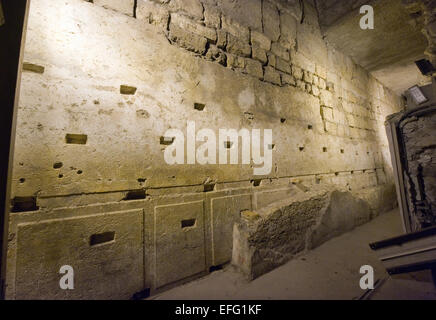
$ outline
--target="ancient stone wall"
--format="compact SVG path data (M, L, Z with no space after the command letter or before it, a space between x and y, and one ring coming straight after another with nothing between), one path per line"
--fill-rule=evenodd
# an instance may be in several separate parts
M385 195L393 190L390 157L383 123L386 116L402 109L401 100L351 60L324 42L319 30L316 11L310 2L290 1L244 0L238 1L184 0L136 1L32 0L24 61L14 161L7 289L9 298L127 298L146 287L155 292L206 273L211 268L231 260L233 226L244 210L255 210L290 197L295 186L308 189L316 185L329 185L333 189L357 192L368 198L375 215L391 206L391 197ZM169 128L187 131L187 121L194 121L198 130L207 128L217 132L221 128L273 129L273 169L269 175L253 176L253 165L169 165L164 161L165 133ZM58 288L59 268L67 263L76 269L76 290L64 291Z
M436 2L433 0L402 0L402 2L409 14L411 18L411 23L422 27L422 31L426 38L428 42L428 46L425 53L431 63L435 66L436 64ZM433 76L436 73L436 72L433 72Z
M404 178L407 194L407 201L409 205L410 217L410 222L412 231L416 231L436 225L436 166L435 162L436 156L436 149L435 145L436 137L434 130L436 127L436 113L434 109L422 115L408 117L400 123L400 130L404 144L403 148L405 168L404 169Z

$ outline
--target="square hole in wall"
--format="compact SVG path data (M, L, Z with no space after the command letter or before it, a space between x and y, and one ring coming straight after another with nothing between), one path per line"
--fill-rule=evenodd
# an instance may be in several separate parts
M146 199L146 191L143 189L139 189L141 190L134 190L128 191L124 198L123 199L124 201L137 200Z
M211 192L215 191L215 188L216 184L214 184L208 183L210 184L205 184L203 190L205 192Z
M45 70L45 67L40 65L35 64L26 62L24 62L23 65L23 71L28 71L40 74L43 74Z
M136 93L137 89L136 87L125 85L121 85L120 88L120 93L124 95L134 95Z
M90 246L94 246L99 245L111 243L115 241L115 232L113 231L109 231L111 232L107 232L96 234L91 235L90 240Z
M11 212L20 212L35 211L39 210L39 208L36 203L36 197L16 197L12 199L12 205Z
M65 136L66 142L68 144L74 144L85 145L87 142L87 138L88 138L86 134L66 134L66 138Z
M194 109L199 111L203 111L204 110L206 105L202 103L194 103Z
M250 181L252 185L252 186L257 187L261 186L262 182L262 179L254 179Z
M181 228L183 229L190 228L194 228L196 225L196 219L195 218L193 219L182 220L181 223Z

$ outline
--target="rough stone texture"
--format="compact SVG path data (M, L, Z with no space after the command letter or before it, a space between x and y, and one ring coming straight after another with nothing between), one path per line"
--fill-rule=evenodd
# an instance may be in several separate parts
M171 17L171 24L177 26L186 31L197 35L202 36L212 41L216 41L217 39L216 30L212 28L205 27L193 22L192 20L186 17L179 14L172 14ZM172 25L170 28L172 29Z
M116 0L93 0L93 3L96 5L102 6L106 8L112 9L130 16L134 16L134 0L122 0L124 1Z
M240 56L245 57L249 57L251 53L251 48L249 44L236 37L231 34L227 34L227 50L231 53Z
M237 22L243 26L255 31L262 31L262 15L261 0L241 0L237 1L227 0L217 0L217 5L221 10L223 15Z
M180 46L186 49L203 55L206 51L207 39L203 36L185 31L185 29L171 23L171 30L169 36L170 40L176 43Z
M232 264L242 271L248 279L252 280L285 263L297 254L314 248L334 237L347 232L360 225L369 221L371 217L371 207L375 204L373 199L369 197L363 200L349 192L339 191L328 191L324 188L316 188L308 193L297 189L292 194L292 200L284 200L274 203L259 210L243 212L241 221L234 226ZM395 201L384 209L390 210ZM392 197L395 198L395 191Z
M290 49L294 49L297 43L296 44L297 34L297 21L294 17L294 16L287 12L280 12L280 19L281 35L280 42L282 46L290 50Z
M262 64L258 61L251 59L246 59L245 62L245 71L246 73L255 77L259 79L263 79L264 73L263 74Z
M252 44L257 46L264 50L269 51L271 48L271 41L268 37L261 33L260 32L252 31L251 34L251 42Z
M172 205L159 206L155 207L155 225L156 223L155 235L156 265L156 287L158 288L178 280L184 278L206 271L206 265L204 240L204 220L203 201L198 201L194 202ZM192 226L184 227L183 221L195 220Z
M163 30L167 29L170 14L164 7L154 2L147 0L139 0L137 4L136 13L136 17L137 19L146 21L147 23L159 26Z
M19 299L99 299L103 297L107 299L129 299L133 293L141 290L143 286L143 230L143 212L139 209L128 211L49 220L18 224L16 234L16 248L17 252L16 271L16 290L14 298ZM70 265L75 270L74 283L76 290L60 290L59 285L59 268L64 265ZM90 244L90 236L110 231L115 233L115 240L94 246ZM29 280L33 278L35 282Z
M142 228L143 241L136 236L131 245L140 253L136 256L120 254L116 270L121 274L128 269L132 282L126 282L115 290L109 276L107 283L98 276L73 293L82 298L123 298L147 287L154 293L206 273L211 266L231 260L232 223L239 219L240 211L256 211L274 202L291 197L296 188L307 189L329 184L330 188L365 194L376 203L370 206L375 216L387 201L382 196L392 183L390 160L383 123L386 116L401 109L401 100L346 56L326 45L317 26L317 12L306 2L304 24L297 24L297 46L291 50L260 29L257 37L237 16L227 17L222 13L220 26L202 25L197 11L187 12L189 6L179 10L167 1L155 1L147 10L138 2L137 18L81 0L32 0L24 57L26 63L45 68L43 73L24 70L20 93L12 186L12 197L19 205L11 217L8 258L7 292L8 298L27 297L37 285L34 275L25 271L27 256L19 237L23 224L53 225L49 221L61 221L96 215L141 210L143 223L120 218L118 228ZM160 139L170 127L185 131L187 120L196 122L197 129L244 128L273 129L273 169L269 175L254 177L252 165L190 165L170 166L165 163ZM56 259L44 261L48 270L59 270L58 262L67 259L69 250L85 238L83 234L71 233L69 243ZM59 274L45 274L42 297L64 298L55 289ZM102 265L99 255L88 255L84 245L82 261L76 256L70 264ZM268 64L264 65L252 57L253 46L267 51ZM55 231L64 227L58 222L52 232L46 232L51 242L62 241L66 235ZM287 60L272 53L270 43L277 43L289 53ZM196 227L184 233L181 222L198 218ZM44 231L38 225L29 240L33 247ZM83 144L66 143L66 134L82 137ZM173 268L172 254L191 269ZM122 84L136 89L135 95L120 94ZM172 18L184 14L184 27L175 24ZM320 116L323 107L332 109L329 119ZM129 269L132 264L137 266L138 255L143 263L138 272ZM106 227L108 223L93 222L85 228ZM302 242L299 233L294 236L297 249ZM51 249L42 242L37 252ZM172 253L173 245L186 254ZM87 293L88 286L96 286L96 291ZM295 221L304 221L304 215L298 216ZM285 66L283 61L289 62L292 72ZM144 283L138 290L136 280ZM313 75L310 82L303 74ZM195 105L205 105L201 112ZM214 1L201 2L212 6ZM165 234L167 224L171 231ZM216 41L211 31L216 31Z
M203 17L203 8L202 3L198 0L171 0L169 6L169 8L173 11L180 11L192 17L197 20L201 20Z
M264 64L268 62L268 59L265 50L258 48L254 46L252 48L252 54L253 58L258 60Z
M280 36L280 18L278 10L276 4L267 0L266 0L262 2L263 22L263 28L265 35L273 41L277 41Z
M280 75L274 68L268 67L266 68L265 69L264 80L267 82L273 83L274 84L281 85L281 80Z
M413 231L417 231L427 227L436 225L436 147L435 143L436 139L436 112L434 111L425 116L409 118L400 123L401 133L405 143L405 155L407 158L407 164L404 174L407 191L408 202L411 215L411 226Z

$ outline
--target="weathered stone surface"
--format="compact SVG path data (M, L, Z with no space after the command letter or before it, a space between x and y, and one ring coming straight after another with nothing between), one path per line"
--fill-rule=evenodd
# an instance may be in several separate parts
M233 241L232 233L233 235L233 225L240 220L241 212L245 212L252 209L252 199L251 195L243 195L235 197L225 197L213 199L211 204L212 220L213 248L213 265L218 266L230 261L232 256Z
M188 32L176 25L172 24L170 26L170 31L169 36L171 41L175 42L182 47L190 51L193 51L201 54L205 53L206 49L207 40L205 37L195 34Z
M262 31L262 19L261 0L240 0L236 1L228 0L217 0L217 4L222 11L223 15L237 22L243 26L252 29L250 30Z
M219 30L217 32L217 40L216 45L220 48L224 50L227 44L227 33L225 31Z
M259 32L253 31L251 33L251 43L267 51L269 51L271 48L271 40L263 34Z
M23 299L76 299L128 299L143 288L143 240L142 236L143 222L142 210L136 210L106 214L99 214L83 217L75 217L22 224L18 225L17 238L16 287L16 299ZM59 289L60 268L65 265L73 267L75 290L63 290ZM114 240L96 245L89 243L92 235L108 232L114 232Z
M300 68L294 65L292 65L292 73L296 79L301 80L303 79L303 70Z
M141 0L137 2L136 17L137 19L146 21L148 23L159 26L162 30L166 30L168 25L169 17L169 12L162 6L153 2L144 0Z
M243 215L241 221L234 226L232 264L239 268L249 279L253 279L285 263L297 253L316 247L333 237L344 233L368 221L371 216L371 209L368 203L361 199L354 197L351 193L335 191L330 192L323 188L309 192L298 191L289 199L277 202L254 212L249 215Z
M244 57L249 57L251 53L251 46L247 43L244 42L240 39L236 37L231 34L227 34L227 50L231 53Z
M365 223L369 221L371 216L371 210L369 205L365 201L356 198L350 193L335 191L331 193L328 206L313 231L309 240L310 248L314 248L318 246L332 238L347 232L351 230L355 227Z
M281 85L281 82L280 73L271 67L267 66L269 67L265 67L265 71L264 78L265 81L279 85Z
M284 60L280 58L277 58L276 63L276 68L281 71L286 73L291 74L292 73L291 68L291 64L287 61Z
M226 53L227 59L227 65L230 67L234 68L243 69L245 66L245 59L243 58L232 54ZM252 74L251 72L250 74Z
M217 34L215 29L206 27L196 23L189 18L179 14L172 14L171 16L171 20L170 31L172 27L172 25L176 25L177 26L185 31L204 37L210 40L215 41L217 40Z
M236 21L229 17L223 14L222 19L222 30L223 30L229 33L235 37L241 38L240 39L244 42L249 43L250 37L250 32L248 27L241 25L236 19Z
M313 75L312 73L308 71L304 71L304 73L303 80L308 83L309 83L309 84L313 82Z
M262 64L258 61L251 59L246 59L245 62L245 71L246 73L255 77L259 79L263 79L264 74L262 66Z
M201 0L174 0L170 1L170 6L171 10L176 11L181 11L185 13L187 15L194 18L199 20L203 18L203 7L200 1Z
M269 39L273 41L277 41L280 36L280 18L278 10L275 4L267 0L263 0L262 5L263 19L264 33Z
M295 86L296 84L295 78L292 76L287 74L283 74L282 77L282 82L283 84L287 84L290 85Z
M106 8L115 10L130 16L134 16L134 0L95 0L92 2L96 5L102 6Z
M156 287L158 288L184 278L206 271L205 258L204 220L203 201L163 206L156 207L155 212L156 235L155 242L157 272ZM184 228L184 221L187 221L187 226Z
M269 52L267 53L268 61L268 65L274 68L276 67L276 64L277 58L273 53Z
M219 8L217 6L209 4L204 4L204 22L206 26L218 29L219 28L221 27L221 12Z
M315 226L318 219L325 209L328 202L328 196L326 192L319 195L299 195L297 199L293 201L287 200L269 206L256 212L261 218L253 221L242 219L241 222L235 225L234 230L232 264L238 267L250 279L254 279L291 259L293 255L304 250L306 246L306 238L309 231Z
M267 54L266 56L266 51L262 49L255 46L253 46L252 49L252 57L257 60L258 60L263 63L267 63L268 61Z
M417 231L427 227L436 225L436 165L434 160L436 157L436 148L434 143L436 140L436 112L432 112L418 117L408 117L400 123L402 138L405 144L404 156L407 156L407 165L404 169L404 173L407 187L406 193L410 204L409 209L411 217L411 227L413 231ZM396 116L401 116L404 112Z
M280 13L280 23L281 33L280 42L282 46L290 50L294 48L296 44L297 34L297 21L294 17L294 16L289 13L285 11L281 12Z
M284 60L289 61L290 57L289 52L287 51L288 50L279 44L281 43L275 42L271 44L271 51L277 56L283 59Z
M222 51L216 46L211 44L206 54L206 59L210 59L211 60L216 61L220 64L224 66L228 65L227 64L227 59L226 54Z

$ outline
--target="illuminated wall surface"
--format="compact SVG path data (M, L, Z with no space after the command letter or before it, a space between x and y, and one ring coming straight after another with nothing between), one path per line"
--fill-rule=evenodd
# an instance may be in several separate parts
M281 2L253 0L238 1L202 0L139 1L135 13L134 0L96 0L92 3L81 0L32 0L25 48L14 162L12 196L14 205L10 223L7 287L8 298L128 298L147 287L155 292L208 272L210 267L233 261L250 277L254 277L333 236L364 222L395 205L395 198L388 147L383 123L386 116L402 109L400 99L348 58L327 45L322 39L314 7L305 2L305 20L301 25L302 9L298 1ZM273 160L271 173L261 177L253 175L253 165L169 165L164 161L165 131L170 128L186 131L187 121L194 121L197 129L209 128L218 134L219 128L273 129ZM59 290L59 268L69 264L75 269L75 290ZM290 236L286 240L277 236L281 231ZM264 229L269 239L259 239Z

